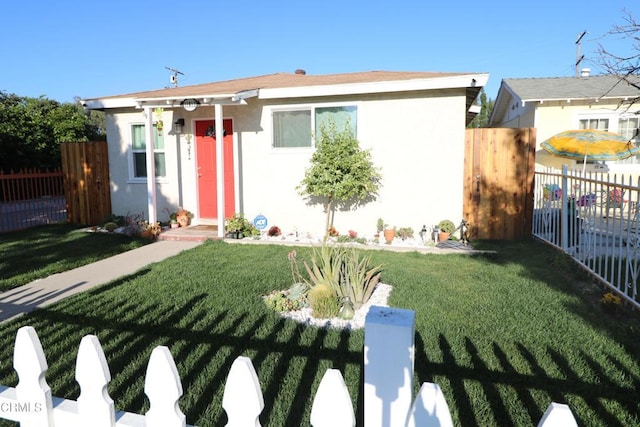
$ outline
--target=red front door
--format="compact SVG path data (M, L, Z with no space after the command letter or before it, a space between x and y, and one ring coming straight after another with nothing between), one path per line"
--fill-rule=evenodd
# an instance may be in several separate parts
M217 192L218 194L217 178L216 137L208 136L215 127L215 122L211 120L201 120L195 122L195 137L198 185L198 198L200 219L218 219L218 213ZM225 133L223 140L224 166L224 177L225 217L231 217L235 210L233 139L233 128L231 119L223 119L223 126Z

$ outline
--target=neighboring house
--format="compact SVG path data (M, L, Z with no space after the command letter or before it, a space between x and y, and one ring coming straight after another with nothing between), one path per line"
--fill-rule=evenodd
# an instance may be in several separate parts
M375 233L377 219L382 218L391 226L419 228L436 224L445 217L457 222L462 218L462 201L465 125L470 122L478 111L475 101L489 74L406 72L379 71L328 75L307 75L302 69L292 73L281 73L248 78L83 100L84 108L102 110L106 113L112 205L115 214L142 213L151 221L168 219L168 212L181 206L195 213L194 224L213 224L239 211L251 220L260 214L267 218L268 226L277 225L285 232L323 234L324 216L321 205L308 205L295 189L303 178L314 148L313 136L321 122L332 119L341 124L348 119L362 148L371 150L374 164L382 170L382 187L376 200L350 212L336 212L334 226L344 235L350 229L369 236ZM219 134L223 134L224 146L215 143ZM156 140L155 148L146 141Z
M640 139L635 134L640 125L640 104L629 105L630 100L637 100L640 96L640 90L614 75L590 76L588 70L584 70L580 77L502 79L490 121L490 127L505 127L516 128L535 127L537 131L537 140L536 163L548 166L559 167L563 164L568 164L572 167L582 168L580 164L570 160L552 156L540 148L541 143L556 134L566 130L593 128L618 133L640 145ZM605 168L612 172L640 172L640 155L625 160L607 163ZM600 165L591 165L591 169L598 169Z

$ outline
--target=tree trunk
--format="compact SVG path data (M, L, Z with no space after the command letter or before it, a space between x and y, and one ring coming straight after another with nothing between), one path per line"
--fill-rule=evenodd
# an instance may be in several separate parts
M323 240L325 243L329 235L329 230L331 226L331 215L332 205L333 199L329 198L325 206L326 212L325 231Z

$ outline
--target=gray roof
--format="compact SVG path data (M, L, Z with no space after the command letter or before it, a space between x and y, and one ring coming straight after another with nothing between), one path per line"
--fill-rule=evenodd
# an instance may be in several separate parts
M540 78L531 78L503 79L503 84L522 101L551 100L565 100L636 97L640 96L640 90L624 81L618 76L610 75L603 75L599 76ZM640 83L640 79L635 76L635 82Z
M536 102L561 101L567 102L578 101L596 102L600 100L612 102L635 101L640 99L640 76L636 75L626 78L635 84L630 84L617 75L595 75L582 77L517 78L510 78L502 80L490 118L490 126L498 126L504 121L508 111L512 106L514 101L519 103Z

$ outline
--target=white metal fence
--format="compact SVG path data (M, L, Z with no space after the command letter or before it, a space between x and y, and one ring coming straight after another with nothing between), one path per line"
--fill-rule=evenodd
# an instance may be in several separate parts
M77 401L53 397L45 378L47 364L39 338L32 327L26 326L18 330L15 344L13 365L20 379L16 387L0 386L0 418L20 422L21 427L88 427L143 427L161 427L186 426L186 420L178 402L182 394L182 385L173 359L167 347L159 346L152 351L146 373L144 391L150 402L149 410L144 415L114 410L114 402L108 394L107 387L111 377L102 348L96 336L88 335L82 339L77 357L75 378L81 388ZM437 384L424 382L417 397L413 397L413 376L415 317L414 311L372 306L367 316L365 331L364 366L364 422L367 427L382 427L453 426L452 419L443 393ZM228 426L260 427L259 416L265 406L258 377L250 360L241 356L234 361L226 381L222 403L228 418ZM309 422L314 427L355 426L355 416L349 392L339 371L330 368L325 374L315 394ZM537 426L578 426L567 405L551 403Z
M640 299L638 295L638 282L640 271L640 226L638 214L638 202L640 198L640 178L631 176L620 176L603 173L588 172L583 175L581 171L568 171L566 165L562 170L554 169L536 169L533 223L533 235L558 247L568 254L616 293L635 307L640 308Z

